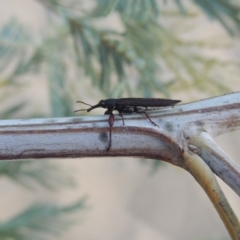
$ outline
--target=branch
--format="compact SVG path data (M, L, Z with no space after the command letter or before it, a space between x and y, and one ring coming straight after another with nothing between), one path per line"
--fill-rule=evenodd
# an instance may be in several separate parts
M206 132L202 132L196 137L195 135L192 139L191 142L199 147L200 145L201 147L201 156L214 173L217 175L235 191L239 196L240 190L240 166L227 155L214 141L211 136L211 135Z
M240 225L238 220L236 216L224 195L214 175L211 170L203 160L197 155L190 152L186 150L184 153L185 162L188 167L189 171L204 190L212 202L214 206L218 212L228 231L231 237L236 240L240 239Z
M222 175L221 171L217 171L215 166L209 163L207 155L203 149L203 144L198 143L205 132L213 136L236 130L240 127L240 92L235 93L178 106L174 108L165 108L160 111L152 112L151 117L159 126L159 128L152 125L144 116L138 115L133 115L125 117L125 121L126 125L122 125L121 119L117 117L113 128L113 132L112 147L110 151L106 151L109 139L109 126L107 120L108 116L103 116L68 118L17 120L6 120L0 121L0 160L36 158L47 158L52 157L61 158L66 157L121 156L133 156L160 159L181 167L186 168L183 162L182 149L185 141L193 145L202 150L203 158L210 166L219 177L226 181L226 177ZM239 183L239 167L234 163L235 172L238 178L234 180ZM239 195L240 190L236 189ZM225 161L229 162L229 158Z
M113 132L112 148L108 153L106 150L109 139L109 126L107 120L108 116L103 116L68 118L17 120L6 120L0 121L0 160L15 159L62 157L111 156L137 156L160 159L181 167L186 168L183 163L182 150L185 140L190 144L194 144L200 149L204 148L196 142L196 138L200 141L201 134L206 132L213 136L239 129L240 125L240 92L235 93L178 106L174 108L165 108L160 111L152 112L151 117L159 126L159 128L154 126L142 115L133 115L125 117L126 125L122 125L122 120L116 116ZM221 173L217 173L221 178Z

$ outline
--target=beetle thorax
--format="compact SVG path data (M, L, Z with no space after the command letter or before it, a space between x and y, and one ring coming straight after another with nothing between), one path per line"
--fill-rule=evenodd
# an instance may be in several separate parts
M101 107L110 109L114 109L114 108L116 105L116 99L108 99L104 100L101 100L99 104L101 105Z

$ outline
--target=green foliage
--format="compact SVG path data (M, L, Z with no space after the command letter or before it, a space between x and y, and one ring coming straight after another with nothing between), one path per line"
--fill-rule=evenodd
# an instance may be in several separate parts
M11 76L18 74L24 73L25 68L24 67L26 64L22 57L24 57L27 55L23 55L26 46L30 43L31 39L31 38L27 32L22 25L17 22L13 20L11 20L5 24L0 31L0 72L1 72L5 71L7 67L11 64L13 59L17 58L17 63L13 71L11 71Z
M224 39L225 43L220 44L209 39L196 39L190 40L182 38L180 29L187 31L183 28L187 23L197 21L199 13L192 14L181 1L174 1L176 8L171 20L172 22L170 26L165 26L164 19L172 13L164 4L160 4L156 1L121 1L111 0L113 1L98 0L94 9L83 16L74 19L68 14L64 15L65 22L67 21L70 27L78 59L78 65L92 81L94 86L100 89L108 97L133 96L142 95L140 96L150 97L156 92L160 92L169 97L169 89L176 89L179 91L192 88L202 91L203 89L211 94L215 94L220 91L225 91L228 89L223 76L217 76L220 69L224 66L226 71L231 72L230 68L239 69L239 63L233 61L228 61L201 54L208 50L212 51L214 48L223 49L223 44L228 45L229 48L233 47L233 43L225 37L220 37ZM96 22L107 15L118 13L120 24L124 27L121 30L110 28L99 27ZM238 31L239 22L235 20L235 27L231 28L237 35ZM231 16L223 11L221 13L228 22ZM217 11L212 12L212 18L218 19ZM136 73L131 75L131 80L128 76L130 71ZM193 24L195 26L187 30L192 31L197 26ZM220 4L216 1L212 1L212 4ZM166 77L170 73L171 77ZM208 45L211 40L211 46ZM178 30L179 23L181 26ZM226 27L226 23L222 26ZM229 9L231 4L236 5L229 3Z
M195 3L207 14L209 18L218 20L228 32L232 35L238 35L240 31L240 20L239 16L240 8L240 2L235 0L228 1L224 0L214 0L210 1L206 0L194 0Z
M93 17L100 16L108 15L109 14L113 11L118 11L124 19L128 19L131 18L139 22L146 21L150 19L156 19L157 16L158 18L159 13L158 4L156 0L148 0L150 1L140 0L127 1L121 0L97 0L97 7L94 11Z
M13 77L5 78L0 82L10 84L13 80L16 84L16 76L28 73L32 71L46 74L49 84L49 91L51 110L51 116L69 116L72 112L71 104L73 100L70 96L73 86L65 79L70 79L70 71L74 72L74 84L83 85L82 75L83 71L91 80L94 86L102 91L107 97L134 96L141 96L150 97L157 91L169 97L169 90L180 90L194 88L201 91L204 89L212 94L218 91L226 91L225 77L221 79L215 74L223 67L230 72L229 67L237 69L239 65L232 61L226 61L201 54L204 51L215 48L221 49L217 41L212 41L210 48L208 39L193 39L189 40L181 37L180 29L186 32L186 23L197 21L188 31L195 30L199 13L189 10L182 0L172 1L171 10L167 2L135 0L131 1L115 0L108 1L104 0L97 0L93 9L82 9L79 1L44 0L40 2L49 10L53 12L55 16L49 23L49 30L38 44L25 28L17 23L12 21L3 28L0 41L0 49L4 49L4 54L0 55L0 69L5 68L18 54L22 56L23 51L30 53L24 55L25 59L17 62L15 71L11 72ZM234 1L229 2L221 1L196 1L192 2L201 7L212 19L218 19L231 34L238 34L240 25L238 15L240 10L239 5ZM95 22L114 14L119 14L118 22L122 25L122 29L100 26ZM11 38L10 42L17 41L9 47L1 41L7 38ZM166 23L171 15L171 25ZM131 72L131 79L128 77ZM73 92L73 96L78 94Z
M29 160L28 161L10 162L8 161L0 163L0 176L6 176L16 182L16 183L26 187L27 189L34 190L37 184L42 186L52 191L59 190L64 187L71 187L75 186L74 178L72 172L68 171L61 168L55 164L50 163L46 160L40 164L36 162Z
M23 211L13 218L4 223L0 223L0 240L7 240L11 239L18 240L43 240L52 239L52 236L58 236L69 228L74 222L73 220L70 221L67 217L67 215L78 212L79 210L83 210L86 206L85 200L84 198L79 200L74 203L64 207L60 207L52 204L34 204Z
M31 38L23 26L14 20L11 20L4 25L3 25L0 31L0 75L0 103L3 107L9 101L11 101L12 96L16 94L23 86L17 79L15 75L21 75L26 74L28 66L30 63L26 57L25 50L31 40ZM21 101L23 102L18 102L4 110L0 113L1 119L8 118L18 111L22 109L26 106L27 102Z

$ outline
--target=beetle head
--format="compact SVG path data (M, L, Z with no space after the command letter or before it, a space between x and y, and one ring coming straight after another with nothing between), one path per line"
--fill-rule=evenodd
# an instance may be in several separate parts
M94 105L93 106L88 104L81 101L77 101L77 102L82 103L91 107L87 109L82 109L74 111L75 112L81 111L85 111L89 112L94 109L97 108L101 107L104 108L110 108L108 107L113 108L115 105L115 101L117 100L113 99L108 99L104 100L100 100L98 104Z
M96 108L103 107L101 108L106 108L105 100L100 100L99 103L93 106L91 106L88 110L87 108L87 112L89 112L94 109Z

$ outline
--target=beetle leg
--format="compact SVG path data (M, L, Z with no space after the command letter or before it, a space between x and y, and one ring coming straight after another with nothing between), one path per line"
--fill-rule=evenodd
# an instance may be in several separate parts
M119 112L119 116L123 119L122 120L123 125L125 125L125 124L122 112Z
M148 108L145 108L145 110L141 111L136 107L134 107L134 112L137 113L141 114L144 113L151 123L156 126L159 127L155 122L151 120L151 119L147 113L146 110Z
M155 122L151 120L151 119L147 113L146 111L141 112L144 113L151 123L156 126L159 127Z

